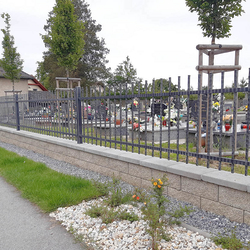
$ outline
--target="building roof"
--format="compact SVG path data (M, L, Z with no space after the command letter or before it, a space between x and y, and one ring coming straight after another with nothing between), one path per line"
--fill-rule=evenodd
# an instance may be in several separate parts
M28 85L33 85L38 86L41 90L45 91L49 91L34 77L33 76L32 82L33 80L34 84L32 83L28 83Z
M33 85L37 86L43 91L47 91L47 89L33 76L28 74L23 71L21 71L21 74L20 79L24 79L31 80L35 83L28 83L28 85ZM5 72L1 66L0 68L0 78L5 78L4 75Z
M32 79L33 81L34 77L34 76L28 74L23 71L21 71L21 74L20 79ZM6 78L4 76L5 72L3 68L1 66L0 69L0 78Z

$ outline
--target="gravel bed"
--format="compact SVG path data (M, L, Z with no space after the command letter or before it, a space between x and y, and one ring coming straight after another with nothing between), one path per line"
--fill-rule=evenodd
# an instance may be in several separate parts
M181 221L189 226L196 228L200 232L204 232L204 234L209 233L215 235L219 233L223 234L228 233L235 229L236 236L240 239L247 244L250 240L250 226L243 224L232 222L226 218L212 213L201 210L185 202L182 202L170 197L166 197L171 201L167 204L167 211L173 211L177 208L185 206L191 207L194 211L182 218ZM16 152L18 155L24 156L35 161L44 163L50 168L56 171L67 174L76 176L87 179L92 179L97 180L101 182L111 181L111 178L102 175L88 170L84 170L76 167L70 164L46 157L40 154L35 153L31 151L17 147L17 146L0 142L0 147L4 148L10 151ZM122 188L125 192L133 191L134 187L131 185L121 181Z

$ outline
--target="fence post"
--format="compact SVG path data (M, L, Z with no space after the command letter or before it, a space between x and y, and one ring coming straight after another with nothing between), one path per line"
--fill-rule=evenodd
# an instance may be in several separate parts
M18 95L19 94L15 94L15 105L16 119L16 127L17 131L20 131L20 123L19 110Z
M77 111L77 120L76 118L77 124L77 129L76 133L77 137L77 142L78 144L82 144L82 120L81 103L81 87L76 87L75 92L76 103Z

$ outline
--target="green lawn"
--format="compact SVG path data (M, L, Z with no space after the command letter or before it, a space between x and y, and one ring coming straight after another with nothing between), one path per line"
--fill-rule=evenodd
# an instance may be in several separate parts
M55 210L59 207L63 207L78 204L83 200L90 199L100 196L100 194L97 189L92 183L91 181L68 175L62 174L48 168L45 164L33 161L25 157L21 157L14 153L1 148L0 149L0 176L2 176L10 183L20 190L23 197L38 205L44 212L50 212Z

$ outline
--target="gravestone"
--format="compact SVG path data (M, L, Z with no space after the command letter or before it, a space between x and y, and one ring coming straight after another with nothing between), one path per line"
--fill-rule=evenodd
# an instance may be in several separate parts
M178 109L183 109L183 102L177 100L179 99L175 98L174 97L173 103L175 108Z
M102 103L100 100L95 100L97 101L92 101L91 104L91 109L94 110L95 116L95 118L100 119L106 119L107 113L106 106L103 104Z
M243 105L244 107L248 105L248 98L245 97L243 100Z
M198 111L199 105L199 100L190 100L189 102L190 118L191 119L197 121L198 119L198 115L199 115ZM202 95L202 100L201 115L201 119L202 121L206 121L207 117L207 95Z
M156 114L158 116L160 115L165 116L165 114L164 110L167 109L168 106L166 104L154 103L153 105L152 103L151 110L151 116L154 116Z

